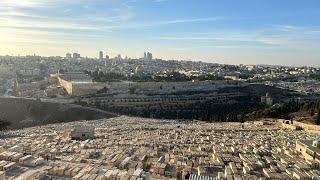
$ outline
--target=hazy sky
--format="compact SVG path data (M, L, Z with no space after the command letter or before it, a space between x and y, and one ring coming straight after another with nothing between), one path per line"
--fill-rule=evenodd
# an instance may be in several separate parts
M79 52L83 56L97 57L100 50L107 51L110 56L114 56L118 54L127 55L131 57L141 57L144 51L150 51L157 57L167 59L189 59L223 63L306 65L320 65L320 0L314 0L0 0L0 54L16 55L21 54L59 55L64 56L66 52Z

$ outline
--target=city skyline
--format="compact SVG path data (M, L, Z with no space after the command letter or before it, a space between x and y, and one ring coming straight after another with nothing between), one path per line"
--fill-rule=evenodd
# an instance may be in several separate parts
M97 57L97 51L107 49L107 53L112 57L121 54L140 59L142 52L148 51L153 53L155 57L165 59L193 60L217 63L232 64L267 64L319 66L320 55L316 52L320 45L320 24L317 20L320 14L319 10L320 4L317 0L311 0L307 2L285 0L280 2L275 0L267 1L259 1L247 0L239 2L213 0L192 1L170 0L99 0L91 1L83 0L77 1L55 0L2 0L0 4L0 55L11 55L40 54L46 56L57 55L64 56L66 52L80 52L82 56Z

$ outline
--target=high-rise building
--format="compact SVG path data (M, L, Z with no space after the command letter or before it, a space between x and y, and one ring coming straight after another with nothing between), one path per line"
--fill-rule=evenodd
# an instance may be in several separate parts
M106 55L104 61L105 66L107 66L107 61L109 61L109 57L110 56Z
M68 59L71 59L72 58L72 54L68 52L66 55L67 60Z
M147 55L147 60L151 61L153 58L153 57L152 53L148 52Z
M152 53L148 52L144 52L144 60L152 60L153 58L153 57Z
M81 57L79 53L73 53L73 59L77 59Z
M114 59L121 60L122 60L122 58L120 54Z
M102 60L103 60L103 51L100 51L99 54L99 59Z

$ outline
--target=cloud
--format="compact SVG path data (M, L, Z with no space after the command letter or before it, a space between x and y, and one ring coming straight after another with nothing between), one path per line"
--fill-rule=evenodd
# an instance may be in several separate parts
M3 6L10 7L42 7L46 5L50 1L44 0L42 1L38 0L3 0L0 2Z
M16 29L20 28L31 29L44 29L51 30L49 29L56 30L60 29L69 30L101 30L101 28L87 24L83 22L71 21L62 21L59 19L48 19L43 17L34 19L28 18L27 19L14 17L1 17L0 15L0 28L12 28Z
M224 19L225 18L219 17L208 17L204 18L196 18L178 19L165 20L151 21L144 21L146 22L136 21L127 22L124 24L122 23L109 27L111 29L137 29L152 28L162 26L172 25L183 24L194 23L207 22L216 21Z
M307 47L320 47L320 27L308 27L288 25L275 25L270 27L264 28L259 28L251 30L228 30L224 29L214 30L210 32L200 33L202 32L194 33L183 33L166 35L162 35L154 37L154 39L169 41L174 41L178 43L185 43L187 42L199 44L220 45L230 45L245 46L249 45L253 48L258 45L265 48L270 47L280 48L295 49L301 50Z
M160 21L154 24L164 25L169 24L188 23L203 22L207 22L221 20L225 19L222 17L206 17L204 18L196 18L180 19L176 19L170 20Z
M156 39L164 40L181 41L203 42L213 43L214 42L225 43L236 42L238 46L239 44L240 43L257 43L263 45L274 45L278 44L273 42L269 39L266 39L256 34L245 34L231 33L227 34L221 33L212 33L214 34L210 34L196 35L192 34L185 36L164 36L156 37Z
M154 0L154 2L158 3L170 1L168 0Z
M21 17L19 18L43 18L43 16L35 15L37 14L27 13L22 11L18 11L11 10L7 11L1 11L0 14L0 18L2 17L6 17L8 19L15 17L17 18Z
M7 7L15 8L51 8L67 6L74 5L79 5L91 2L93 1L87 0L1 0L0 3L0 5Z
M71 0L0 0L0 7L4 7L7 9L0 12L0 17L3 21L0 24L0 28L11 28L16 29L20 28L29 29L35 29L51 31L62 30L85 30L110 32L111 31L127 29L135 29L150 28L169 25L192 23L208 22L222 20L222 17L183 18L163 20L146 21L142 22L133 20L135 13L134 5L139 1L137 0L121 0L117 1L109 0L79 0L75 1ZM92 6L95 7L101 4L105 4L106 1L111 3L106 9L88 8ZM82 8L80 15L76 8ZM156 0L160 2L164 0ZM49 7L49 11L45 9Z
M93 9L87 8L80 13L77 11L78 7L90 7L85 3L99 3L95 5L99 5L100 0L91 1L87 0L77 0L77 1L61 0L0 0L0 28L5 29L22 29L48 31L64 31L72 33L71 31L87 31L106 32L110 32L115 25L128 20L134 15L131 10L127 9L129 7L123 5L122 2L116 2L113 6L121 7L123 11L116 12L108 11L108 9ZM59 6L66 6L66 8L55 8ZM45 9L47 8L54 8L52 9ZM70 6L71 4L76 6Z

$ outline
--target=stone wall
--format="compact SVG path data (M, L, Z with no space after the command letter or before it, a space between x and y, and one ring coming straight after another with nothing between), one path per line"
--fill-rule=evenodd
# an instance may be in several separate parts
M59 82L61 86L65 89L70 96L79 96L93 93L97 93L96 92L104 87L104 84L100 83L93 83L95 82L89 83L91 82L85 83L73 83L69 81L67 81L59 77L58 78Z
M295 121L292 123L297 126L299 126L306 130L319 131L320 131L320 126L318 125L307 124Z
M220 88L229 87L243 87L248 84L240 82L235 82L215 81L188 82L118 82L100 83L96 82L80 83L75 82L75 83L65 80L60 77L58 77L61 86L65 88L69 95L76 96L80 96L82 95L94 93L101 89L105 87L107 88L109 93L114 94L127 94L131 88L135 88L134 94L163 94L180 92L189 91L197 91L201 90L212 91L216 90Z
M303 130L316 131L320 132L320 127L319 125L315 125L303 123L301 122L293 121L293 124L289 124L283 123L283 119L279 119L278 122L278 124L285 128L294 129L298 128L296 127L301 127Z
M103 84L99 83L73 83L72 86L72 95L75 96L79 96L83 95L96 93L96 92L104 87Z
M135 92L139 94L161 94L178 92L189 91L196 91L201 90L201 91L205 90L210 91L216 90L220 88L229 87L235 87L233 86L241 87L245 86L248 84L241 82L233 82L231 81L227 83L228 82L222 81L203 81L193 82L190 81L186 82L119 82L105 83L105 87L107 87L111 93L128 93L129 89L131 88L135 88Z

